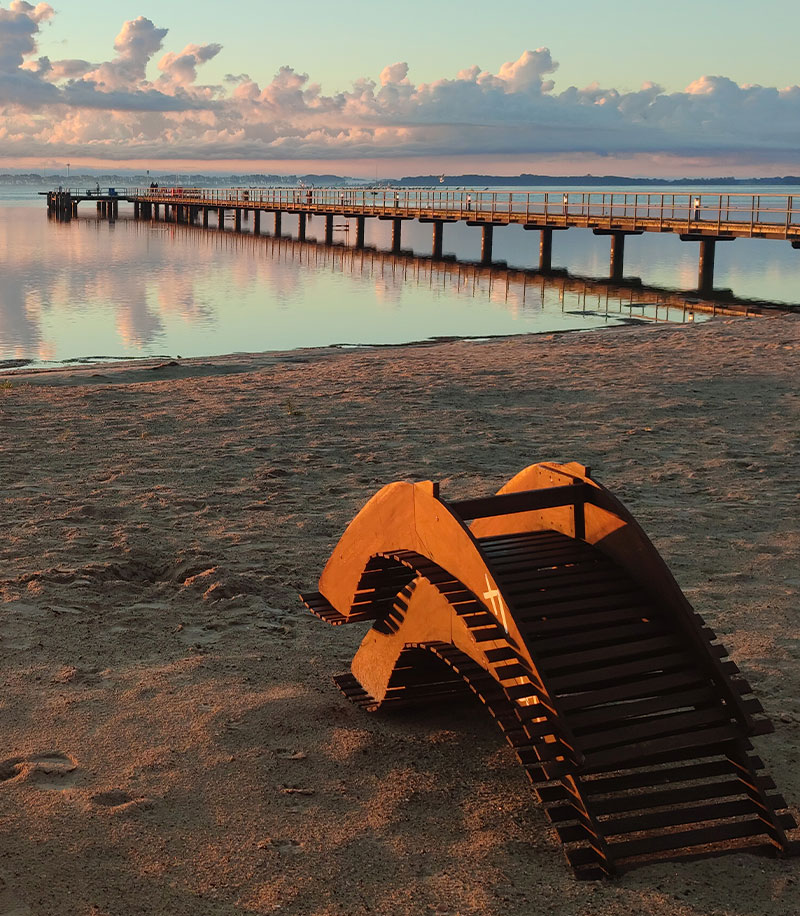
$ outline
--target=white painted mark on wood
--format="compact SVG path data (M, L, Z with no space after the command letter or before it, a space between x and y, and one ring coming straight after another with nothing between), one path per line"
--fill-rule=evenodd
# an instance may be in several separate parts
M508 634L508 627L507 627L505 606L501 594L497 589L492 587L488 574L485 574L485 579L487 590L483 595L484 599L489 601L491 609L495 616L499 618L503 626L505 633Z

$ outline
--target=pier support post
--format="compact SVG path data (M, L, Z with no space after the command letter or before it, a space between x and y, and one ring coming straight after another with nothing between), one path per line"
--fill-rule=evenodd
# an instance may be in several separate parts
M550 272L552 265L552 249L553 229L542 229L540 232L539 257L539 270L542 272Z
M153 205L153 217L154 221L159 221L160 217L160 204L157 203Z
M119 212L119 202L115 200L113 203L113 217L114 219L118 218Z
M326 214L325 219L325 243L330 245L333 241L333 222L334 218L333 214Z
M281 220L282 214L280 210L276 210L274 214L274 237L281 237L282 231L281 224Z
M364 247L365 241L365 225L366 219L362 216L356 217L356 234L355 247L360 249Z
M391 250L395 253L399 252L401 248L402 228L402 218L392 218Z
M481 263L485 265L492 263L493 237L493 225L490 223L482 225L481 256Z
M705 238L700 241L698 272L698 290L703 293L709 293L713 290L714 280L715 253L716 239L712 238Z
M432 245L432 257L435 259L441 259L443 250L443 226L444 224L442 220L433 220Z
M102 209L103 205L101 201L97 201L96 207L97 213L101 215L102 217Z
M705 236L697 234L680 234L681 241L699 241L700 245L698 269L698 292L702 294L710 294L714 287L714 276L716 243L720 241L733 241L735 236Z
M260 224L261 210L254 210L254 217L253 234L256 236L260 235Z
M219 231L224 231L225 225L225 208L218 208L217 223L217 227Z
M134 202L134 218L138 220L140 217L140 205L138 202Z
M643 230L635 230L629 231L601 229L593 229L593 234L600 236L611 236L610 254L609 277L611 281L618 282L623 280L625 239L626 235L641 235Z
M298 215L298 225L297 236L299 241L305 241L306 237L306 213L301 211Z
M203 211L203 215L202 222L203 228L208 229L209 225L209 216L210 208L204 206Z
M625 232L616 232L611 235L610 253L609 276L611 280L618 281L623 278L624 262Z
M236 232L240 232L242 228L242 211L240 208L236 208L234 212L235 216L234 223L234 227Z
M71 210L71 216L73 217L77 217L78 215L78 201L72 201Z

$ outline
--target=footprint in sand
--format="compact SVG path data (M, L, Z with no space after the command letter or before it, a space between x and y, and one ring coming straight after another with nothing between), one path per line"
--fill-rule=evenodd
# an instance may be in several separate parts
M2 782L14 779L22 773L24 766L24 762L23 758L8 758L0 763L0 782Z
M69 755L54 751L25 757L16 757L0 762L0 783L16 780L28 782L40 789L62 791L73 786L79 777L77 762Z
M32 756L27 759L28 769L26 777L31 783L42 789L51 790L62 790L72 787L76 782L79 776L77 763L71 756L58 752L52 752Z
M135 797L120 789L114 789L97 793L91 797L91 801L98 806L108 809L111 813L126 812L136 809L144 809L152 806L152 800L145 797Z

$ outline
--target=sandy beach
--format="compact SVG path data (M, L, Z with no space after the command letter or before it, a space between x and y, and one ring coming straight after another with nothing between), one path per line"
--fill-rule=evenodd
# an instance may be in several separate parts
M14 373L0 377L0 600L0 916L207 916L280 912L299 916L585 914L608 916L784 916L800 911L800 860L739 856L643 868L605 883L576 882L510 748L480 706L372 716L346 703L331 680L346 669L367 625L330 628L304 610L296 594L313 589L330 551L352 516L379 487L394 480L438 479L447 498L487 495L525 465L545 460L582 462L629 507L661 552L691 602L719 634L775 722L776 734L753 740L797 818L800 814L800 567L799 316L760 319L718 319L702 324L378 349L305 351L155 364Z

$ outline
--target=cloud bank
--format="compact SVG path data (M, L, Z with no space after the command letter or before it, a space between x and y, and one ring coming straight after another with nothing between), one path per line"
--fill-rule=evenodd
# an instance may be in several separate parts
M723 76L700 76L683 91L670 93L650 81L633 93L599 86L556 88L557 64L547 47L524 51L518 59L504 63L495 74L474 65L431 83L414 83L407 62L389 63L376 79L359 77L350 89L329 95L305 73L285 65L265 84L247 74L229 75L221 86L202 84L202 66L224 50L218 43L190 44L179 51L164 50L168 31L142 16L124 23L105 62L37 57L37 39L55 13L50 4L14 0L0 10L0 148L6 157L79 157L109 160L309 160L449 156L538 158L662 156L696 160L754 163L800 162L800 87L776 88L738 84Z

